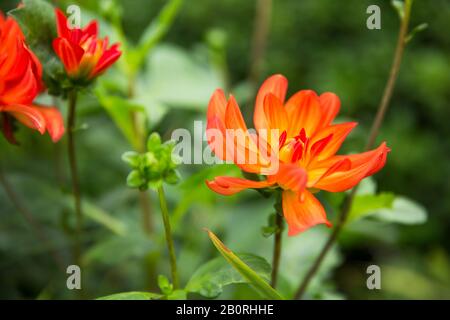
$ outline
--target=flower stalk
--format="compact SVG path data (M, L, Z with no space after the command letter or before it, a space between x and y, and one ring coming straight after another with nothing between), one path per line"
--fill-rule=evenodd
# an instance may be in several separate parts
M76 156L75 139L74 135L76 128L76 115L77 93L76 89L70 91L68 97L69 109L67 122L68 128L68 152L72 186L72 190L74 199L74 204L76 219L76 229L75 244L74 255L75 261L79 262L81 255L81 242L83 223L83 217L81 199L81 194L79 184L78 169Z
M174 290L179 288L179 283L176 258L171 228L168 208L163 186L161 185L158 189L159 200L161 209L165 232L166 241L169 254L171 269L171 273Z
M411 12L412 0L405 0L404 7L404 13L401 22L399 34L397 42L393 61L390 72L376 116L372 125L370 133L366 145L366 149L372 148L375 142L384 119L391 100L399 72L408 34L410 17ZM358 188L357 184L346 198L343 204L338 220L334 229L318 256L295 293L294 299L300 299L304 294L310 282L317 272L321 264L338 237L346 221Z
M276 230L274 234L274 247L272 264L271 285L272 287L276 289L278 276L282 246L282 240L283 220L282 213L277 212L276 215L275 220Z

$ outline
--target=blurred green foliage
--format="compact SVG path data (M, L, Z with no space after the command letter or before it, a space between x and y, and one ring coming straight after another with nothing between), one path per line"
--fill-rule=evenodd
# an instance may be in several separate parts
M142 127L147 132L158 131L166 141L175 127L193 130L193 120L204 120L208 97L217 86L234 92L247 119L251 118L255 84L248 80L256 1L226 0L196 0L183 4L173 21L161 19L172 26L159 29L155 42L150 41L138 67L134 67L133 97L129 97L130 76L125 61L101 78L94 89L83 92L79 107L78 155L86 218L83 285L87 297L92 298L133 290L136 298L156 297L139 292L160 292L156 276L169 274L161 221L155 195L150 193L155 231L149 237L142 229L138 193L126 188L127 166L120 158L124 152L138 147L139 142L130 126L129 110L143 114ZM357 199L352 215L366 218L350 222L308 289L308 298L350 298L450 298L450 196L450 125L450 39L447 31L450 27L450 2L445 0L415 0L411 26L428 23L429 27L414 37L407 47L392 102L379 138L387 141L391 149L386 166ZM341 118L357 119L359 125L345 143L342 153L362 150L389 72L399 24L397 14L387 1L376 0L320 1L274 0L270 33L260 81L270 74L282 72L289 80L289 93L306 88L337 93L342 101ZM75 223L71 206L65 140L55 146L45 137L20 127L17 137L22 145L13 147L0 138L0 163L2 171L47 236L52 248L38 240L33 230L0 188L0 298L74 298L75 294L65 288L66 274L50 258L55 250L66 264L70 264L70 239ZM180 167L182 181L180 186L168 187L167 194L172 209L172 220L182 283L186 285L198 268L218 256L202 228L212 229L233 252L248 252L271 261L272 238L263 238L261 231L273 209L273 199L261 199L257 193L249 191L227 198L213 194L204 184L204 180L219 175L239 175L236 167L192 165ZM154 24L167 0L115 1L81 1L52 1L62 7L75 2L82 6L83 19L101 19L101 34L110 36L115 41L126 36L126 48L136 50L145 30L155 30ZM280 293L290 296L316 256L330 231L321 225L294 238L285 237L280 274ZM219 298L261 298L233 275ZM372 263L382 268L382 291L369 291L366 286L366 267ZM369 4L379 4L382 14L382 30L368 30L366 9ZM342 194L326 194L320 196L332 219L342 199ZM42 97L41 101L57 104L65 114L66 106L64 100ZM17 1L1 1L0 9L5 12L15 7Z

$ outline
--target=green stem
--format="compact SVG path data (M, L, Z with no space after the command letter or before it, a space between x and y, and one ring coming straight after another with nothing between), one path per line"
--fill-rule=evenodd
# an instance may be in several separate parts
M276 215L275 222L277 229L274 235L274 246L272 266L271 282L271 286L276 289L277 283L278 273L280 261L282 245L282 237L283 219L282 215L280 215L277 211Z
M398 38L393 61L389 76L376 116L372 125L369 137L366 145L366 149L372 148L375 142L383 121L391 99L400 68L401 63L406 43L405 40L408 34L409 23L411 11L412 0L406 0L404 6L404 15L401 24ZM329 251L338 237L345 223L351 208L358 186L355 186L345 200L335 228L325 244L319 255L309 270L294 296L294 299L300 299L304 294L310 282L318 270L326 255Z
M172 235L168 208L163 186L158 187L158 192L161 209L164 225L166 241L169 253L171 269L172 279L174 289L179 289L179 283L177 271L177 267L176 258L173 240Z
M68 98L69 106L68 118L67 122L68 126L68 152L71 176L73 197L74 197L74 202L76 218L76 231L74 253L74 259L79 266L82 248L81 242L83 225L83 218L80 189L79 184L78 172L76 155L75 140L74 134L76 129L76 113L77 95L77 91L73 89L69 94Z

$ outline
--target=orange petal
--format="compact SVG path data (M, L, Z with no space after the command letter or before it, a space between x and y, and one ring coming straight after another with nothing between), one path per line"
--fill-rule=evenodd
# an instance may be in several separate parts
M288 137L292 137L298 135L302 129L305 129L307 137L312 137L321 123L321 108L319 98L315 92L311 90L302 90L293 95L286 104L286 109L289 120L289 126Z
M269 181L273 181L277 183L281 187L286 190L291 190L297 193L302 192L305 188L307 180L307 175L306 171L302 168L294 164L282 164L280 163L278 171L275 175L269 177Z
M239 107L234 97L231 94L225 111L225 125L227 129L240 129L244 131L245 132L247 131L247 127L244 120Z
M339 112L341 103L339 98L336 94L329 92L327 92L322 94L319 98L321 109L322 114L321 127L324 127L330 125L338 113Z
M293 236L310 228L318 224L322 224L323 223L330 227L331 223L327 219L325 210L317 198L315 198L313 194L306 190L300 195L297 193L290 191L283 191L282 196L283 213L288 225L288 235Z
M214 91L213 95L212 95L208 105L207 116L207 121L211 121L210 120L217 117L219 119L224 123L226 106L227 106L227 101L224 93L222 89L218 89Z
M217 193L224 195L232 195L237 193L243 190L251 188L262 188L267 187L273 185L273 183L266 181L256 181L248 180L243 178L231 177L217 177L211 181L206 181L207 186L212 190Z
M42 113L30 106L24 105L8 105L1 108L1 112L6 112L10 114L23 124L33 129L38 130L42 134L44 134L46 130L46 120Z
M234 134L225 128L224 124L216 117L208 120L206 134L209 146L217 157L225 161L229 161L233 162L243 170L247 172L257 173L261 173L261 164L259 156L260 156L258 149L256 147L256 151L251 151L249 145L252 144L252 150L255 150L255 143L248 141L253 138L249 134L239 130ZM246 161L250 159L254 160L254 162Z
M53 142L59 141L63 135L65 131L64 122L62 116L60 112L57 108L51 107L31 106L35 109L42 114L45 119L46 125L46 129L50 136Z
M338 170L335 168L326 172L313 187L316 188L332 192L341 192L352 188L360 182L364 178L377 172L385 165L387 154L390 150L386 145L386 143L382 143L377 149L363 153L347 156L338 156L337 159L345 159L351 163L351 165L342 162Z
M283 103L285 99L288 83L287 79L283 75L277 74L270 77L264 81L259 90L256 98L254 116L254 125L257 130L264 129L268 129L267 123L264 110L264 103L266 95L270 93L274 95Z
M243 117L236 101L233 96L230 96L225 112L225 117L226 137L227 141L232 141L234 145L234 162L239 165L253 165L258 164L258 171L260 165L262 165L261 161L266 162L267 158L263 153L261 155L257 142L254 137L249 133Z
M357 126L357 122L351 122L329 126L319 131L313 136L309 145L311 146L311 152L313 146L318 142L332 135L331 139L326 145L324 149L317 155L317 160L323 160L335 155L350 132Z
M267 123L268 129L278 129L282 132L286 131L288 127L288 118L287 113L285 109L281 100L277 97L271 93L266 95L264 102L264 108L265 116Z

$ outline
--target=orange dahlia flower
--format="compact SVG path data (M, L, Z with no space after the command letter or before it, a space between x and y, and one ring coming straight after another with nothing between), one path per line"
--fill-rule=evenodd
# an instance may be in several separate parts
M6 138L12 143L16 142L13 135L13 129L11 119L13 117L25 125L33 129L37 130L42 134L48 132L54 142L58 141L64 133L64 124L60 112L55 108L33 105L33 102L36 97L44 88L42 80L42 67L40 62L34 54L25 43L25 38L17 22L9 17L6 19L0 11L0 113L2 116L0 120L1 128Z
M288 84L286 78L281 75L274 75L265 81L257 94L254 115L255 133L248 131L236 101L232 95L227 101L223 91L219 89L215 91L209 103L207 117L207 131L208 143L215 154L223 160L235 162L244 172L263 174L264 180L256 181L235 177L217 177L213 180L206 182L209 188L222 195L231 195L250 188L280 188L282 192L282 201L283 213L288 225L288 235L295 235L317 224L331 225L326 216L325 210L314 194L320 190L332 192L341 192L352 188L364 178L374 174L384 166L389 149L384 142L377 148L361 154L345 155L336 155L342 143L357 123L353 122L337 124L331 124L340 110L340 99L333 93L325 93L319 96L312 90L303 90L298 92L285 102L285 97ZM234 129L244 133L244 139L239 140L229 133ZM278 136L265 134L260 140L263 132L277 130ZM236 161L240 159L249 159L253 154L257 160L252 162ZM221 132L221 138L211 132ZM277 170L266 170L269 166Z
M57 24L57 29L58 37L53 42L53 46L54 50L63 63L69 77L75 80L91 80L104 72L109 67L121 57L121 51L119 51L119 45L115 44L110 47L108 37L101 39L98 38L98 24L95 20L91 22L83 29L75 28L69 28L67 18L61 10L55 9Z

